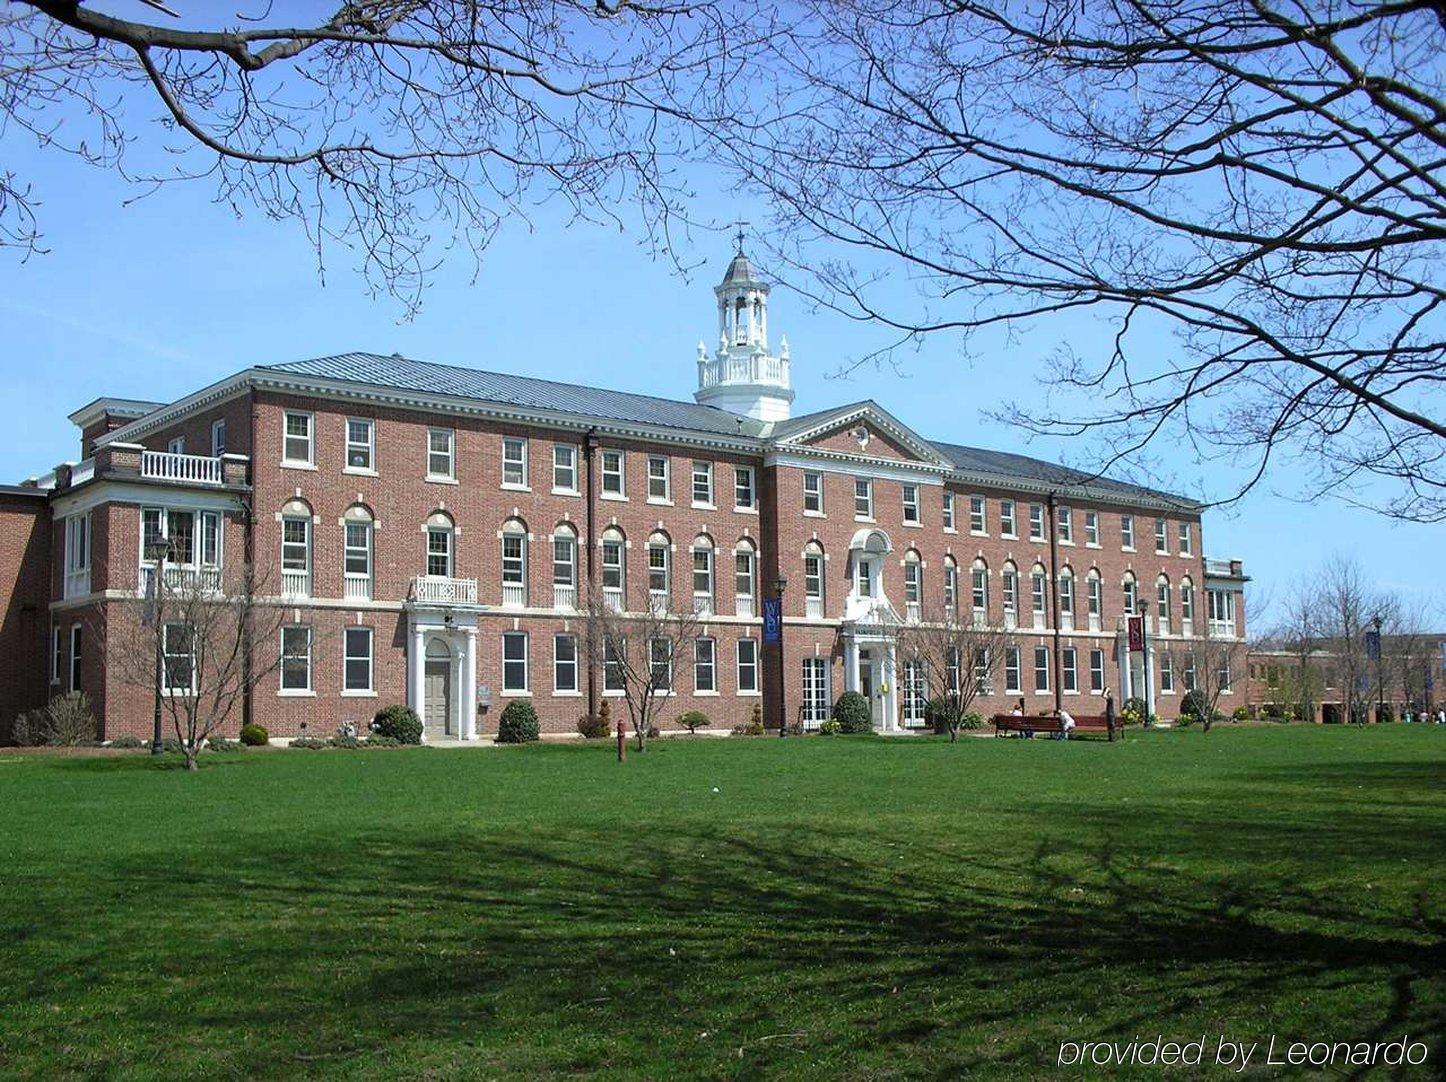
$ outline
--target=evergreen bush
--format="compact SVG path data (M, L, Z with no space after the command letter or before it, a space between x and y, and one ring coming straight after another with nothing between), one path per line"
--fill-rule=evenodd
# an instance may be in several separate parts
M539 720L530 699L516 699L509 703L502 714L496 739L498 743L515 744L537 741L539 737Z

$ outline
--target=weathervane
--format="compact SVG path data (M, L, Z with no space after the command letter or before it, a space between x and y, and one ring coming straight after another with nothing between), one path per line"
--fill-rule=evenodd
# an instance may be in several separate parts
M750 223L744 220L737 220L733 224L737 226L738 230L735 236L736 252L738 255L742 255L745 238L744 228Z

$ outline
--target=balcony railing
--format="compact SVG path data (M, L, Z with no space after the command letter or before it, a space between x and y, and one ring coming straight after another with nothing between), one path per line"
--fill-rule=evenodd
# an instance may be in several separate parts
M619 587L604 587L603 592L604 603L610 611L621 612L624 608L624 591Z
M199 567L184 565L166 564L165 569L165 583L167 591L182 593L192 592L219 593L222 588L222 570L217 567ZM143 566L140 570L139 589L142 594L149 595L151 591L151 582L155 572L155 566Z
M370 600L372 596L372 581L370 575L349 572L344 575L344 599L358 601Z
M1236 637L1236 629L1234 621L1210 619L1208 623L1208 633L1210 638L1231 639Z
M789 379L789 360L779 357L731 354L719 359L699 361L700 386L709 387L724 384L744 384L753 383L786 384Z
M1047 625L1046 616L1044 610L1035 610L1033 613L1033 625L1036 630L1045 629Z
M984 630L988 625L988 620L987 611L983 609L972 609L972 627L976 630Z
M906 610L905 617L908 622L913 623L918 623L921 617L921 607L919 602L915 601L908 601L906 604Z
M707 594L694 594L693 599L693 611L696 615L705 616L712 616L714 613L714 602L712 596Z
M1090 631L1095 632L1100 631L1102 626L1101 619L1101 614L1098 612L1090 612L1088 615L1088 627Z
M428 604L477 604L477 580L437 576L419 575L413 581L413 597L415 601Z
M67 599L82 596L90 592L90 571L89 567L66 572L63 585L63 596Z
M1074 616L1072 612L1068 611L1061 611L1060 616L1060 631L1074 631Z
M502 585L502 604L507 607L521 608L527 606L527 588L525 583L504 583Z
M1015 630L1018 626L1018 620L1017 613L1011 609L1006 609L1004 613L1004 626L1006 630Z
M570 584L561 584L555 583L553 589L553 608L564 610L575 610L577 606L577 590L575 586Z
M219 485L223 483L222 459L218 457L203 456L153 451L143 451L141 458L141 474L142 478L206 485Z
M281 573L281 596L291 598L307 598L311 596L311 575L309 570L283 569Z
M824 603L822 597L807 597L805 614L807 618L814 619L822 619L824 615Z
M735 596L735 611L737 616L744 617L753 617L755 614L754 599L752 595L744 595L740 594Z

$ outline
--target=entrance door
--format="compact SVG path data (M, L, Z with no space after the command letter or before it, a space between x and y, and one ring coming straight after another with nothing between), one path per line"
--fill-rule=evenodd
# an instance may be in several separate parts
M880 711L876 695L876 684L873 658L871 652L867 649L859 649L859 672L860 692L869 704L872 718L876 725Z
M456 736L452 720L451 697L451 661L427 660L425 667L424 698L425 706L424 726L428 737Z

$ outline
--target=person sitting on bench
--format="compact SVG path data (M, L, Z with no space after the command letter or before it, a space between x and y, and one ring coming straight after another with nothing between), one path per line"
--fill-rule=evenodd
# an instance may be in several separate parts
M1054 711L1060 722L1060 731L1057 735L1058 739L1068 740L1071 732L1075 727L1076 723L1074 719L1067 710L1062 707Z
M1024 713L1025 700L1021 697L1012 711L1010 716L1023 717ZM1026 728L1020 732L1021 737L1026 738L1031 738L1035 735L1032 729Z

